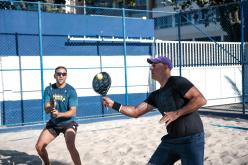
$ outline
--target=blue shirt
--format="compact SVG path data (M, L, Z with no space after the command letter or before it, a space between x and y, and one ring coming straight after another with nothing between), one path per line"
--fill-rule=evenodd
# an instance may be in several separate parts
M66 84L64 88L59 88L55 85L57 84L52 84L52 85L45 88L44 95L44 100L45 104L49 102L50 102L51 99L54 98L56 102L56 106L55 109L56 109L60 112L65 112L69 110L71 106L72 107L77 107L78 105L78 99L76 91L71 85L67 84ZM50 119L53 123L58 125L67 123L75 120L75 118L74 116L67 118L55 118L52 114L50 115L51 119Z

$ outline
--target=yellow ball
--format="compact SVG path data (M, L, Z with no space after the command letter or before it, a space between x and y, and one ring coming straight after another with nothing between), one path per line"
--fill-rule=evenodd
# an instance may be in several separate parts
M100 73L97 74L97 79L100 80L104 79L103 78L103 75Z

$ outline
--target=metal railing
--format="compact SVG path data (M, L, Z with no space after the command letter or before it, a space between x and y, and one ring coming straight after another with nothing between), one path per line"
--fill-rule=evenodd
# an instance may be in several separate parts
M189 41L181 41L180 43L177 41L168 41L156 40L155 43L155 55L158 56L166 56L173 60L174 66L179 67L180 63L183 67L207 66L217 66L236 65L240 65L241 63L241 57L240 53L241 43L239 42L216 42L218 43L211 42ZM179 51L179 45L181 45L181 56L180 58ZM181 59L181 64L180 62Z

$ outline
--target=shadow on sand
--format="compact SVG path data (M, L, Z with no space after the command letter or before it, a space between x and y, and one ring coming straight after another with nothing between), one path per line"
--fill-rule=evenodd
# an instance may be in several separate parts
M0 164L7 165L25 164L26 165L42 165L42 162L39 156L35 155L30 155L24 152L20 152L15 150L0 150ZM53 160L51 160L51 165L68 165L68 164Z
M199 111L200 114L203 115L209 115L213 117L229 118L231 119L236 118L244 119L248 119L248 105L245 106L245 114L243 114L243 105L240 103L237 103L233 104L227 104L211 106L202 107Z
M222 111L221 111L205 110L207 109L203 110L201 110L198 112L202 115L216 117L224 118L228 119L228 118L232 119L235 118L246 119L246 120L248 119L248 115L247 114L245 115L241 113L232 112Z

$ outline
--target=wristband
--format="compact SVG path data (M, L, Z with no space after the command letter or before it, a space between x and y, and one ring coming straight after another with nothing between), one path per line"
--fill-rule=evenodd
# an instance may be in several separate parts
M116 110L116 111L120 112L120 109L122 105L119 103L114 101L114 103L112 107L112 109Z

